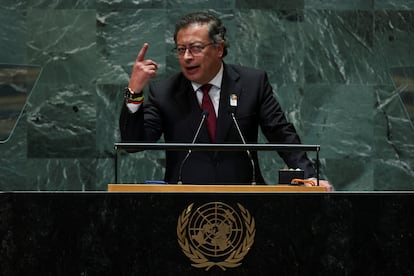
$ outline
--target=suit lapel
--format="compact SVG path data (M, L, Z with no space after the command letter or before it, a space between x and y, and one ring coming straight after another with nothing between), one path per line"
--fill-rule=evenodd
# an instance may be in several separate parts
M228 65L224 64L223 76L220 94L219 115L217 121L216 143L222 143L224 142L228 132L231 127L233 123L230 113L232 112L236 113L237 106L230 106L230 95L236 95L238 99L243 91L238 82L239 74L235 71Z
M193 103L195 99L192 87L191 88L191 83L183 77L182 76L181 80L177 86L176 91L173 91L174 95L173 96L175 103L179 108L179 110L180 110L186 113L191 112L192 106L193 108L194 103Z
M197 100L196 94L194 91L190 81L189 81L183 77L178 86L174 96L175 101L179 111L188 114L188 126L190 130L190 133L194 133L195 135L202 118L202 111L200 106ZM204 128L200 132L197 139L196 144L201 142L205 143L209 141L207 129L204 125ZM194 140L192 136L190 141Z
M231 112L237 113L237 106L230 106L230 96L234 94L239 98L242 93L242 88L239 83L239 74L228 65L224 64L223 76L220 94L220 99L217 123L215 143L224 143L228 132L232 128L233 122L230 113ZM202 116L202 111L197 100L196 95L191 85L191 82L182 77L174 96L177 105L181 111L190 114L188 122L190 130L191 128L195 134ZM203 130L201 131L197 140L198 143L209 141L207 128L203 126Z

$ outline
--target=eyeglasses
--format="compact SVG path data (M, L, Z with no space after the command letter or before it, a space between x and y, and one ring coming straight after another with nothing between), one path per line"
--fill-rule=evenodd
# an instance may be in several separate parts
M172 49L175 52L180 56L186 55L185 54L188 49L189 51L192 55L197 55L201 54L205 47L206 48L208 46L215 44L217 44L213 42L204 45L196 44L191 45L187 47L183 46L178 46Z

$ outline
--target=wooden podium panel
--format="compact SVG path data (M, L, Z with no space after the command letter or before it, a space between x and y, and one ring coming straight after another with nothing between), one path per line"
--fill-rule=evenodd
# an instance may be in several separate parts
M173 193L267 193L290 192L325 192L327 191L326 187L318 186L305 186L283 185L175 185L167 184L169 185L149 184L108 184L108 192L150 192Z

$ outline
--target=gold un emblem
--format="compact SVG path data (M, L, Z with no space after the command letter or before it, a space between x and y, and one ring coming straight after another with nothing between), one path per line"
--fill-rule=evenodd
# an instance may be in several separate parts
M184 254L193 262L191 265L197 268L205 268L206 271L215 266L219 267L223 270L240 266L242 260L248 252L254 242L255 232L255 222L248 210L238 203L237 205L240 212L238 212L230 206L221 202L212 202L202 205L193 211L194 203L190 204L182 213L178 219L177 230L178 242Z

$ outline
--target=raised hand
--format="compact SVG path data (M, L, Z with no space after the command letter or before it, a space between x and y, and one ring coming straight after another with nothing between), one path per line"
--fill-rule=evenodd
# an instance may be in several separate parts
M144 43L144 44L138 54L134 64L131 76L128 87L133 91L137 93L143 90L143 89L148 82L150 78L155 78L157 74L158 67L157 63L149 59L146 60L145 57L147 50L149 46L148 43Z

